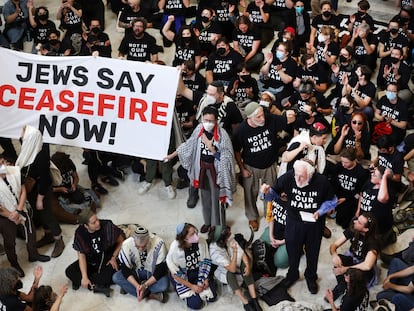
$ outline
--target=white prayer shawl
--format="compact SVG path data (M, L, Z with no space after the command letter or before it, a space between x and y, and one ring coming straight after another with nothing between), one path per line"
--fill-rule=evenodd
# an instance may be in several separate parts
M131 269L143 269L152 273L153 275L156 265L160 264L166 260L167 252L166 246L164 242L161 238L156 235L151 233L147 246L147 257L143 267L141 264L140 255L138 250L135 244L135 241L133 237L128 238L123 242L121 250L118 257L121 262L127 267Z
M289 147L294 143L300 143L304 142L308 144L308 152L305 158L311 160L316 166L316 171L321 174L323 173L325 168L326 162L325 152L322 146L319 146L311 144L309 131L303 129L300 134L292 138L290 142L288 143L287 150L289 150ZM287 170L287 166L288 162L282 161L279 168L278 174L278 178L284 174Z
M196 120L200 120L201 116L202 116L202 112L207 105L208 105L206 101L207 96L206 95L208 94L205 94L200 101L199 104L196 114ZM219 116L218 120L220 125L221 118L221 115L226 109L228 103L230 102L234 102L235 101L231 98L225 95L223 99L223 103L221 103L219 110Z
M174 275L184 271L186 272L186 261L185 254L184 250L178 247L178 241L174 240L171 244L167 256L167 265L171 273ZM198 244L200 255L200 262L202 262L205 258L210 259L210 256L207 243L204 239L200 237Z
M22 141L21 151L16 162L16 166L19 166L21 168L28 166L33 163L38 153L42 150L43 140L41 132L37 129L29 125L26 125Z
M16 198L10 190L4 179L0 177L0 204L9 211L12 212L16 210L18 205L17 201L20 198L21 190L21 181L20 168L16 166L7 166L7 172L6 177L8 182L13 190L14 194L18 197L16 201Z

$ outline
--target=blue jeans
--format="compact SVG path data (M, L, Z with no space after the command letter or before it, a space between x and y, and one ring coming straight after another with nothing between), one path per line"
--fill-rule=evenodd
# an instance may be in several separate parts
M396 311L402 311L409 310L414 307L414 295L401 293L390 289L382 291L377 294L377 300L381 299L385 299L391 301L396 307ZM398 258L395 258L391 260L389 267L388 275L392 274L399 271L403 270L408 267L408 264ZM393 283L406 286L411 282L412 276L397 279L393 279Z
M137 295L136 289L123 275L121 271L117 271L112 277L113 282L118 285L128 293L136 297ZM149 286L149 291L152 293L157 293L166 291L169 285L169 280L167 274L155 282L153 285ZM145 270L140 270L133 274L138 283L149 279L152 275L151 273Z

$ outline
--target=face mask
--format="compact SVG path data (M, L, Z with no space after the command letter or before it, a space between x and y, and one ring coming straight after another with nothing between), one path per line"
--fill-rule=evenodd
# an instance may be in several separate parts
M331 16L331 12L327 11L324 11L322 14L323 16L327 18Z
M21 280L18 280L16 283L14 288L16 291L22 288L23 286L23 284Z
M387 91L386 90L386 95L387 99L391 101L396 99L397 95L395 92Z
M7 173L7 169L5 165L3 163L0 167L0 174L6 174Z
M345 56L341 55L340 54L339 59L341 63L346 63L347 62L347 58Z
M390 57L391 61L393 64L397 64L399 61L399 59L395 57Z
M221 48L217 48L217 51L218 55L222 56L226 53L226 49L223 47L219 47Z
M208 132L212 132L214 128L215 124L210 122L202 122L204 129Z
M38 16L39 20L44 21L48 20L48 16L45 14L40 15Z
M245 82L250 76L250 74L242 74L244 75L240 75L240 78L244 80Z
M182 39L185 44L189 44L191 41L191 37L183 37Z
M312 65L307 69L310 71L316 71L318 67L317 63L316 63Z
M216 103L216 98L214 96L210 95L206 95L206 105L212 105Z
M258 102L260 103L259 104L260 106L268 108L270 104L269 102L262 100Z
M320 34L318 36L318 42L322 43L326 41L326 39L324 35Z
M350 108L350 106L339 106L340 113L341 112L345 114L349 112Z
M406 17L400 17L401 24L404 24L408 22L410 20Z
M96 35L100 33L100 28L96 27L92 27L94 28L91 28L91 32Z
M301 14L303 13L304 9L304 7L295 7L296 13L300 15Z
M307 120L309 120L312 116L307 113L303 111L298 114L303 118Z
M283 37L282 40L283 42L287 42L288 41L287 38Z
M209 22L209 18L205 16L203 16L202 15L201 20L203 23L208 23Z
M191 244L198 243L199 239L198 235L197 234L193 234L190 238L187 239L187 242Z
M283 52L279 51L276 52L276 57L280 60L282 60L284 57L285 56Z
M60 43L60 41L56 39L52 39L50 40L49 41L50 45L54 46Z
M398 29L394 28L392 28L391 30L390 28L390 33L394 35L398 33Z

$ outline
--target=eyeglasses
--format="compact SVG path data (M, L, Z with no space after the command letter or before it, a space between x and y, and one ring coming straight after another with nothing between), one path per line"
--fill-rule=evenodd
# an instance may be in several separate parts
M355 120L352 120L352 124L362 125L363 123L359 121Z

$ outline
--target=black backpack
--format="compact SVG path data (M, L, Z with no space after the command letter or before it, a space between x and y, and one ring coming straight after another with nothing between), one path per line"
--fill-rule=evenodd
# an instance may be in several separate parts
M273 260L274 254L273 248L269 245L267 245L263 240L257 239L259 240L254 241L252 245L253 261L253 270L260 273L261 275L272 276L276 276L276 267Z

